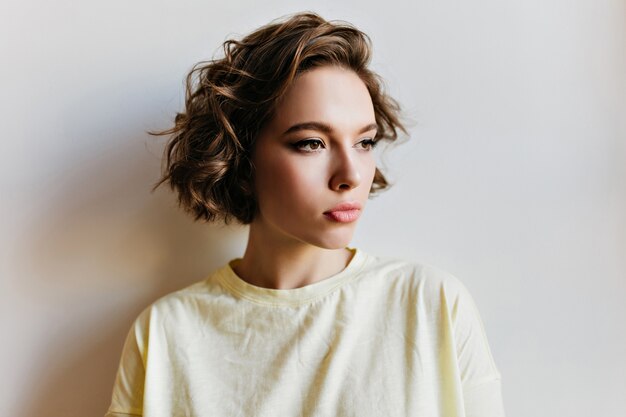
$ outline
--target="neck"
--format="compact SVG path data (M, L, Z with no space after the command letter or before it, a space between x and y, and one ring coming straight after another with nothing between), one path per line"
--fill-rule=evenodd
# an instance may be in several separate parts
M278 289L292 289L302 287L322 280L336 274L346 268L352 257L352 253L347 248L331 249L321 248L292 238L287 240L284 236L273 236L260 224L253 222L250 226L248 242L243 258L234 268L236 274L245 281L253 285L265 288Z

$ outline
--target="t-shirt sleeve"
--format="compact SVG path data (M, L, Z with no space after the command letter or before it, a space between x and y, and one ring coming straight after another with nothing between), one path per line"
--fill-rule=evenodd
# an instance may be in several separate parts
M117 417L142 416L145 373L147 334L148 317L149 312L147 308L140 314L131 327L127 335L124 345L113 389L111 403L105 417Z
M467 417L505 417L501 389L501 375L494 361L479 312L473 299L469 292L463 284L457 281L458 285L458 293L452 309L452 316L454 336L460 374L462 383L465 412Z

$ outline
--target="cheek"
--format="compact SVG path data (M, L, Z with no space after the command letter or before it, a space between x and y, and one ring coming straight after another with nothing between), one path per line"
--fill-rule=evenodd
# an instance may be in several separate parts
M318 165L298 159L283 157L284 158L266 159L261 166L257 165L256 181L257 193L260 207L271 207L278 206L282 207L307 206L316 201L316 195L324 184L324 177Z
M368 156L364 161L361 170L361 176L363 180L362 188L364 192L368 194L374 179L377 166L376 167L376 162L373 156Z
M369 155L366 165L366 172L368 176L369 179L373 180L377 166L376 165L376 161L374 156L373 155Z

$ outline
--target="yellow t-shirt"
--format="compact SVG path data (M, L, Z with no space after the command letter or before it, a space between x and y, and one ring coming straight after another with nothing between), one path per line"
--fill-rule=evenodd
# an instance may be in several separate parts
M372 256L351 247L354 254L347 268L332 277L297 289L279 290L256 287L240 279L231 268L237 258L214 272L206 279L161 298L145 309L137 318L126 339L107 417L133 415L150 417L173 416L351 416L504 417L499 372L493 360L478 311L468 291L454 276L431 266Z

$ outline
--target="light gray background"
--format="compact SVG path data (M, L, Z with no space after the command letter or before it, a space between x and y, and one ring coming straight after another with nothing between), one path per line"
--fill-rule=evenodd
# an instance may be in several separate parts
M0 3L0 109L2 140L0 227L0 301L2 376L0 413L7 416L101 416L107 407L124 336L137 313L157 297L198 280L228 260L243 253L246 229L196 225L176 208L174 197L164 188L153 194L148 191L158 176L163 140L149 137L144 131L167 127L182 103L182 79L193 63L211 56L227 36L243 34L279 16L308 8L328 18L349 20L371 35L375 48L373 63L412 121L410 140L387 154L394 189L371 201L352 244L367 251L430 263L454 273L470 289L481 311L494 357L502 373L505 405L509 416L626 416L626 143L626 4L619 0L433 1L264 1L31 1Z

